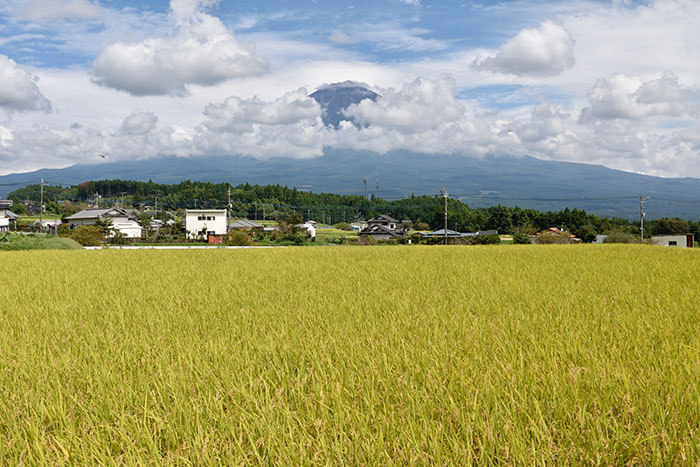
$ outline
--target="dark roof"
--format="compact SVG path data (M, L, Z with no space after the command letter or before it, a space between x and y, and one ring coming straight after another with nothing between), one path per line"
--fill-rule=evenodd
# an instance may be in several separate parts
M388 235L396 237L402 237L406 234L405 230L401 228L395 229L390 229L384 226L380 225L373 225L359 232L358 235L362 236L375 235Z
M260 228L264 226L255 222L243 219L242 220L238 220L230 224L230 228L237 229Z
M374 218L367 221L369 223L378 223L382 222L389 223L399 223L399 221L388 215L381 215L379 216Z
M125 216L129 217L129 214L125 210L118 208L107 208L103 209L86 209L65 218L67 220L92 219L96 219L101 218L106 216L109 217Z
M423 233L420 235L425 236L435 236L444 237L445 235L445 229L440 229L435 231L427 233ZM449 229L447 229L447 237L460 237L464 235L462 233Z

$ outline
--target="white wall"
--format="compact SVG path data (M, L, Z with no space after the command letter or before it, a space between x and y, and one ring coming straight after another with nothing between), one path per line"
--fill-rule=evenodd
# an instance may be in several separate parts
M118 231L123 234L128 238L140 238L142 235L142 227L137 222L133 221L126 221L128 222L112 223L113 230Z
M0 218L0 231L9 230L9 219L7 218Z
M663 246L683 248L687 248L687 239L686 235L664 235L662 236L653 236L651 237L653 244Z
M222 235L227 232L226 219L226 210L186 210L185 217L185 227L189 238L197 238L200 232L204 229L208 232L212 232L216 235Z

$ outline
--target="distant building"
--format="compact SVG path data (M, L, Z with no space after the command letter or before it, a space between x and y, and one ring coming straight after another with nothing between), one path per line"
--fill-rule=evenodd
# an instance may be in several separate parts
M65 218L65 220L68 224L70 229L85 225L93 225L99 220L110 219L111 223L112 231L120 233L128 238L141 238L143 230L140 224L136 220L134 215L118 207L95 209L86 209Z
M400 226L400 222L392 217L387 215L382 215L367 221L368 226L358 233L359 240L362 242L366 242L370 237L376 240L386 240L394 238L398 239L404 237L407 232L404 228Z
M242 220L237 220L233 222L229 225L229 229L242 230L249 230L260 229L264 227L263 225L256 222L245 219L240 219Z
M694 234L690 233L691 234L678 234L660 235L656 235L651 237L652 243L655 245L670 247L683 248L694 248Z
M226 221L227 213L225 209L195 209L185 211L185 228L188 238L192 239L201 238L207 238L212 235L224 235L227 231L227 225Z

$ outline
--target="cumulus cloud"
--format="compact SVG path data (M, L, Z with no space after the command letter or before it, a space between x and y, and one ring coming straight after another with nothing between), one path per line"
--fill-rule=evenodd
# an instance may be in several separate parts
M198 2L191 0L171 0L172 20L172 34L167 37L150 38L138 43L119 42L106 47L93 62L94 79L98 84L140 96L147 95L187 95L189 85L214 85L233 78L258 75L268 71L267 63L253 51L242 46L235 38L232 32L217 18L202 12L199 8L211 2Z
M549 21L545 21L537 28L528 28L521 30L518 34L503 45L495 56L476 61L471 65L475 69L507 74L544 76L558 74L566 69L572 67L575 62L573 50L575 42L566 28L562 25Z
M10 110L21 111L40 110L49 111L51 107L50 103L46 97L42 94L37 84L37 78L22 67L13 60L4 55L0 55L0 92L0 107Z
M122 134L131 136L148 134L155 129L158 119L155 114L148 112L137 112L124 119L122 123L121 130Z
M90 19L98 17L102 13L102 9L97 5L88 0L28 0L16 8L15 12L18 17L29 20L37 21L67 19Z
M687 112L693 96L697 96L698 92L679 84L679 78L672 71L665 71L660 78L646 82L636 76L629 76L620 74L610 78L599 79L587 95L591 105L581 111L581 121L585 122L595 118L602 119L640 119L652 116L662 116L677 117Z
M210 104L204 109L205 119L199 129L199 135L194 139L198 149L204 152L230 153L264 157L284 156L291 157L313 157L321 155L328 131L321 121L321 109L316 101L308 97L306 89L302 88L296 91L288 93L273 101L264 101L257 98L246 100L233 96L226 99L222 104Z
M368 99L348 107L345 114L363 124L396 129L403 132L414 133L431 128L435 128L446 122L454 121L463 116L465 109L456 99L455 83L451 79L443 78L435 81L420 79L406 85L399 91L392 89L385 91L382 96L375 101Z

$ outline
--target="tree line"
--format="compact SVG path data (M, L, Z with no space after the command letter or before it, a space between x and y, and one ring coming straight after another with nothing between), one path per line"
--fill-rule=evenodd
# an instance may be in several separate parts
M294 213L300 214L303 218L329 224L372 218L381 214L388 214L399 220L410 220L415 227L437 229L444 227L444 199L434 196L415 196L391 201L375 197L366 198L359 195L342 195L330 193L313 193L279 185L261 185L200 182L187 180L174 184L120 180L99 180L68 187L44 186L44 199L46 210L61 215L67 215L87 206L87 201L94 201L96 193L100 196L100 205L107 206L123 201L125 206L143 209L153 209L157 203L159 209L175 211L196 208L218 209L228 207L230 187L231 216L255 219L275 219ZM568 209L546 212L501 205L474 209L458 199L448 199L448 228L462 232L496 229L502 234L531 233L551 227L557 227L571 232L589 242L595 235L612 231L639 234L639 224L624 219L600 217L579 209ZM676 218L645 221L646 234L694 232L700 238L700 223ZM25 201L39 202L40 188L38 184L13 191L8 197L18 203Z

